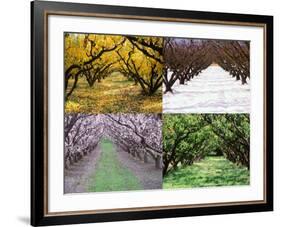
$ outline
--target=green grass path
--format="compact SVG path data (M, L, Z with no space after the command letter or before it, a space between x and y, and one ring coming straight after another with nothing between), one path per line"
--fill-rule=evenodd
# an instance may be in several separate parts
M122 191L142 189L140 182L138 180L129 169L121 165L121 163L119 162L115 148L111 141L103 139L100 144L102 151L100 158L98 161L97 167L93 174L90 176L88 188L88 192L96 192L117 191Z
M192 166L180 167L176 170L170 173L164 177L163 188L187 188L200 187L219 186L242 185L248 185L250 180L249 171L244 167L239 167L229 161L223 157L206 157L205 159L193 164Z

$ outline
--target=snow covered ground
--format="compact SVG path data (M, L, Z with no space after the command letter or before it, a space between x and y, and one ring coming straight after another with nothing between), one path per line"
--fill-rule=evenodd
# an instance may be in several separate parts
M196 77L184 85L180 85L178 81L173 85L173 93L167 93L163 95L163 107L164 113L250 113L250 81L247 81L247 84L241 86L241 81L237 81L227 72L218 66L210 66Z

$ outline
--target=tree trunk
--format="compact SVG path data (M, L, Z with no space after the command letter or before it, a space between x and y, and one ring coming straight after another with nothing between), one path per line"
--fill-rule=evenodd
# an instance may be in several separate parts
M171 84L165 84L165 92L163 93L168 93L169 92L173 93L172 88L170 85Z
M236 80L240 80L240 75L238 74L236 74Z
M68 159L65 161L65 169L69 169L70 165L70 163Z
M75 163L78 162L78 158L76 153L74 156L74 161Z
M69 158L70 165L71 165L75 162L74 161L72 154Z
M162 157L159 155L157 155L155 159L155 167L159 169L162 169Z
M80 73L77 73L75 76L73 85L69 92L67 94L66 92L65 100L67 100L74 90L76 88L79 76Z
M168 170L168 164L166 163L165 162L163 166L162 173L163 177L167 174Z
M143 159L140 153L141 152L136 152L136 154L140 161L143 161Z
M182 75L180 78L180 84L183 85L185 81L185 79Z
M143 159L144 163L148 163L148 156L146 152L144 152L144 154Z
M246 77L245 76L241 76L242 81L242 85L247 84Z
M130 151L131 154L134 158L136 156L135 153L134 149L133 151Z

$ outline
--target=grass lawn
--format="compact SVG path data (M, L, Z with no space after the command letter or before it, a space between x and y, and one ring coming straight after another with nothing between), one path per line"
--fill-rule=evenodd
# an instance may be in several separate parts
M205 159L191 165L193 166L181 167L165 176L163 182L163 189L176 188L187 188L202 187L219 186L242 185L248 185L250 182L250 175L248 170L244 167L239 167L229 161L223 157L206 157Z
M143 95L141 89L139 85L135 85L133 81L130 81L121 74L119 73L115 73L98 82L96 82L93 87L89 87L86 80L80 77L76 88L71 95L65 105L65 112L68 113L78 112L89 113L116 113L120 112L125 113L134 113L138 112L147 113L158 113L162 112L162 91L161 87L153 96L147 96ZM72 79L69 83L73 83Z
M141 185L137 178L131 173L129 169L121 165L117 157L117 154L113 145L111 141L105 139L101 141L101 146L102 152L95 171L90 178L88 188L88 192L97 192L116 191L120 191L135 190L142 189Z

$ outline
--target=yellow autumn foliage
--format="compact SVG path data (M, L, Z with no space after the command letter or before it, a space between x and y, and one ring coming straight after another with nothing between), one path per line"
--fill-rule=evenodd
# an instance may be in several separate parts
M127 39L123 36L117 35L108 35L86 34L66 33L65 36L65 71L72 65L78 65L82 67L85 63L90 60L92 55L94 56L104 49L108 49L113 47L117 44L122 42L122 40ZM119 57L117 53L121 54L124 59L128 61L129 53L131 53L131 61L129 61L130 65L133 70L132 60L137 68L137 73L146 80L150 79L151 72L151 68L156 65L157 71L160 75L162 71L163 65L152 58L147 56L137 49L133 47L132 43L128 40L127 40L119 46L113 51L104 53L100 58L93 62L93 67L95 63L96 64L106 64L118 61ZM163 42L162 38L156 37L139 37L139 39L144 40L147 44L152 44L161 48ZM141 47L150 54L155 56L161 58L160 54L155 51L151 48L147 47ZM117 71L125 65L119 61L113 66Z

